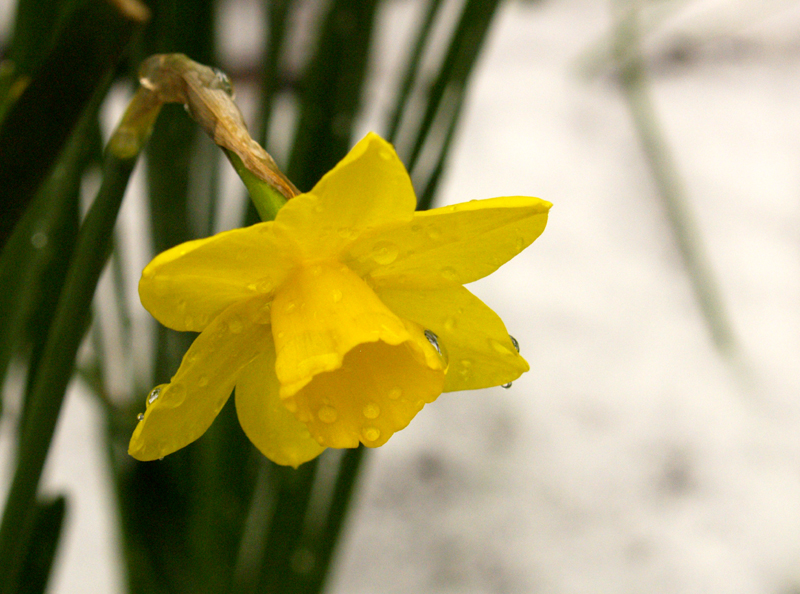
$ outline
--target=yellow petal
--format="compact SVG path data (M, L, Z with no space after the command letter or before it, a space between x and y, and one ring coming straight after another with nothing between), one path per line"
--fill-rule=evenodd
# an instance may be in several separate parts
M275 372L275 353L273 344L269 341L267 349L242 370L236 383L236 410L241 425L251 442L268 458L277 464L297 467L301 464L317 457L325 448L319 444L311 437L307 427L293 416L284 405L279 397L279 385Z
M277 233L280 237L293 238L300 244L299 258L307 260L336 257L346 245L368 230L390 224L397 224L411 220L416 206L416 199L408 174L391 145L371 132L350 150L347 156L322 178L311 191L290 200L279 212L275 221Z
M532 243L544 230L550 203L537 198L517 196L475 201L417 213L410 223L391 229L377 230L373 233L365 235L348 248L342 260L362 277L367 277L376 285L429 288L466 284L488 275Z
M404 428L426 404L434 401L442 391L445 374L442 364L431 364L440 360L420 328L411 328L411 339L398 345L391 345L381 341L362 344L347 353L340 368L317 375L292 398L286 401L295 411L295 415L307 425L312 437L325 446L340 448L356 447L360 442L369 447L380 447L396 432Z
M155 399L151 391L144 416L135 429L129 447L129 454L140 460L151 460L163 457L193 442L207 430L230 395L240 370L262 352L271 341L269 321L269 302L260 296L244 302L234 304L213 320L194 342L184 357L179 370L169 383L161 386Z
M442 348L449 356L449 366L443 391L468 390L500 385L513 381L529 369L527 362L518 354L501 319L487 306L464 287L456 286L441 289L421 290L411 290L388 288L377 288L376 292L383 302L398 315L421 325L437 334Z
M284 284L276 295L272 310L273 332L277 354L276 373L281 384L280 395L288 409L301 421L307 424L312 436L321 444L330 447L355 447L360 441L371 446L381 445L396 431L406 426L423 405L437 397L443 385L445 363L425 337L422 328L406 323L391 312L376 296L364 281L340 263L323 262L299 268Z
M218 315L233 303L248 299L258 294L270 294L283 279L290 267L282 248L278 247L273 236L272 222L221 233L209 238L184 243L158 255L144 270L139 285L140 298L145 308L164 325L177 330L201 331Z
M380 340L393 346L409 340L409 334L403 322L384 305L364 281L342 264L334 262L321 262L298 268L285 282L275 296L272 311L273 331L277 355L276 372L281 385L281 397L288 398L311 380L314 375L339 368L346 353L358 345Z

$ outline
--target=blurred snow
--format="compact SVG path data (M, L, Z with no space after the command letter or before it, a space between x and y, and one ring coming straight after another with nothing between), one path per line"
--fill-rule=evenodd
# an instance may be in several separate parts
M532 247L492 276L469 287L499 313L519 341L532 369L510 388L444 395L370 458L330 591L334 594L484 592L717 594L800 593L800 270L800 9L797 2L694 1L665 20L648 47L656 106L678 164L714 270L751 374L745 383L715 351L695 301L620 92L608 76L582 74L587 57L596 57L611 28L609 4L593 0L506 2L477 71L441 196L446 204L501 195L533 194L554 202L548 229ZM99 431L99 412L82 394L71 392L47 467L47 489L67 493L71 503L69 531L51 591L120 592L120 571ZM382 16L387 27L408 23L409 2L397 2ZM407 43L405 35L391 35L388 43Z

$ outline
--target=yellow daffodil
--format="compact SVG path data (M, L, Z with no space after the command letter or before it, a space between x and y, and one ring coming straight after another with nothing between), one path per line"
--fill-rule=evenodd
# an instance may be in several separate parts
M187 445L205 433L235 388L237 415L246 434L265 456L279 464L296 466L319 455L326 448L379 447L443 392L481 388L509 383L529 369L499 317L463 286L491 273L534 241L544 230L550 203L531 197L501 197L415 213L416 200L408 174L390 144L370 133L309 192L290 199L273 220L179 245L157 256L144 270L139 288L142 303L161 323L175 330L200 332L171 382L153 389L130 442L129 454L140 460L158 459Z

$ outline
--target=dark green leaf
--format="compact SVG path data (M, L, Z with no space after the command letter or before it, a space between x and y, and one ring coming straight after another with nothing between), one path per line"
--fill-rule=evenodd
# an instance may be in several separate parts
M44 594L51 572L55 555L63 527L63 522L66 512L66 500L62 495L49 502L41 502L36 504L30 542L20 574L16 592L20 594Z
M135 29L135 24L118 13L110 3L94 0L75 12L63 28L60 37L28 86L7 113L0 129L0 199L4 211L0 221L0 249L4 246L12 230L46 176L96 89L106 81L110 72L114 69Z

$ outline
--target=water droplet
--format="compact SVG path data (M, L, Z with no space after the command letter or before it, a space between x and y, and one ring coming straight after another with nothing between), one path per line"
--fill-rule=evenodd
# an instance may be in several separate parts
M233 87L230 79L226 73L219 69L212 67L215 75L215 79L209 86L214 89L218 89L222 90L229 96L233 97Z
M182 299L178 301L178 308L181 313L185 312L187 308L187 301L184 299Z
M296 304L294 302L290 302L285 305L284 310L285 313L290 313L296 308Z
M247 285L247 289L251 291L256 291L257 289L257 284L255 283L250 283Z
M242 332L243 328L243 324L241 320L237 317L231 317L227 322L228 329L234 334L238 334Z
M342 293L341 291L337 289L332 292L332 299L334 303L338 303L341 301L342 297Z
M511 335L509 335L510 341L511 339L512 344L518 353L520 353L520 347L518 342L516 338Z
M396 260L399 252L397 246L390 242L384 242L377 242L373 247L372 253L372 257L374 261L381 265L388 265Z
M365 440L372 442L378 440L381 434L380 429L373 427L365 427L362 431L362 435Z
M320 276L322 273L322 266L320 265L316 265L312 266L311 271L312 275L316 277Z
M392 159L392 154L390 150L388 149L384 148L379 150L379 154L380 158L386 161L388 161Z
M148 396L147 401L148 406L157 400L161 392L163 385L159 385L151 390Z
M522 252L525 247L525 243L526 245L525 239L521 236L516 239L515 245L515 249L517 253Z
M443 278L448 281L454 282L458 282L459 277L457 272L454 268L450 267L445 267L441 269L440 273Z
M397 400L401 397L402 393L402 389L398 387L394 387L396 388L391 389L388 394L388 398L391 400Z
M285 332L284 331L280 331L276 334L276 338L280 339L284 338L285 334Z
M155 269L151 267L147 266L143 271L142 274L143 278L147 279L151 279L154 278L155 274Z
M333 423L337 420L338 416L336 409L330 406L323 406L318 410L317 415L320 421L329 424Z
M296 413L298 409L297 401L293 398L287 398L282 401L287 410L292 413Z
M513 355L514 353L503 344L495 339L489 339L490 346L494 349L497 353L505 355Z
M380 409L378 405L374 403L368 403L363 409L362 413L365 417L369 419L373 419L377 418L380 414Z
M451 316L446 318L444 322L444 326L446 330L451 331L455 328L456 324L456 319Z
M185 327L191 329L193 326L194 321L192 317L193 316L187 315L184 320L184 323Z
M461 359L459 367L458 372L461 377L465 380L469 378L472 374L473 362L469 359Z
M441 357L442 351L438 341L438 336L430 330L424 330L424 334L426 338L434 348Z
M206 375L201 375L198 379L198 386L203 387L207 386L209 383L209 379Z
M503 384L501 386L502 388L507 389L511 388L512 386L512 382L507 382L509 383Z
M137 419L138 421L142 421L144 418L144 413L140 413L137 415Z
M427 230L428 237L433 241L437 241L441 239L441 232L434 228L432 228Z

